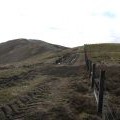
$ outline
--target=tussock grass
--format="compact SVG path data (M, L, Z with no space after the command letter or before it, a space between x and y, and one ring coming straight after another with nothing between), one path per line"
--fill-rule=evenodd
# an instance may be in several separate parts
M24 73L28 71L27 67L26 69L24 68L25 69L21 68L14 68L12 69L8 69L0 70L0 78L6 77L5 78L11 77L15 75L21 75L19 74Z
M35 87L36 86L42 82L46 79L47 79L47 76L39 76L39 77L34 79L31 81L24 81L24 82L12 87L10 87L3 89L0 90L0 104L6 103L15 98L18 96L19 96L27 92L32 91Z
M110 43L112 44L96 44L86 45L86 47L88 55L93 61L98 62L113 63L115 63L119 64L120 62L120 44L114 44Z

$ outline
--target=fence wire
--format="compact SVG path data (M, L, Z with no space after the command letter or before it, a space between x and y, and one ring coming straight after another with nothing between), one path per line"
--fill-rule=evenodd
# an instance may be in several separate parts
M112 107L112 103L111 105L108 101L109 96L108 98L109 94L106 90L106 85L104 82L104 95L103 102L103 106L102 110L103 108L102 113L102 119L105 120L120 120L120 111L117 111L118 108L114 106L115 107ZM85 60L88 72L90 70L89 65L89 59L87 55L87 51L85 47L84 46Z
M113 108L112 104L108 102L108 93L104 96L104 100L103 100L103 113L102 113L103 114L103 120L120 120L120 115L119 115L119 112L117 111L117 107L114 106ZM118 112L118 113L117 112Z

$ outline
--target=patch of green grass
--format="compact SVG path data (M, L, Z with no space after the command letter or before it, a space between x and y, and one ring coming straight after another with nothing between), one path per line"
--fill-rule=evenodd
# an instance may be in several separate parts
M11 100L18 96L30 91L34 89L35 87L36 86L46 79L47 79L47 76L39 76L39 78L37 78L31 81L27 81L27 83L25 80L25 83L20 84L16 86L10 87L3 89L0 90L0 104L9 102Z
M112 44L96 44L86 45L87 53L90 59L91 59L96 62L101 62L101 61L113 63L120 63L120 44L114 44L110 43Z
M16 65L21 66L26 66L33 65L31 66L41 63L45 63L49 61L50 63L50 61L54 61L57 57L58 55L55 53L51 52L47 52L45 53L44 53L40 55L36 55L23 61L14 63L13 63L16 67Z
M120 44L118 43L119 44L115 43L117 44L113 43L108 43L104 44L94 44L86 45L87 51L92 52L120 52Z
M20 75L20 74L25 72L29 69L17 68L12 68L14 69L10 69L0 70L0 78L4 77L8 77L6 78L11 77L15 75Z

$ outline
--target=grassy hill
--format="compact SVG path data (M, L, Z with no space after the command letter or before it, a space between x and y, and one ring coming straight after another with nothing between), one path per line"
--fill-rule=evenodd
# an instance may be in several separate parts
M113 109L117 109L115 110L120 111L120 44L114 44L110 43L112 44L98 44L86 45L87 54L88 54L90 60L91 58L92 62L97 64L97 68L95 69L99 69L101 65L102 67L106 71L105 88L105 92L109 94L107 94L108 103L111 104L112 108Z
M41 55L41 56L46 53L51 53L58 52L58 51L66 49L65 47L51 44L38 40L26 39L15 39L17 40L13 40L3 43L0 44L0 62L1 64L6 63L16 62L25 60L26 59L30 58L37 55Z
M0 67L0 120L61 120L101 120L97 115L96 109L97 109L94 95L92 91L88 74L86 70L84 59L83 46L74 48L67 48L60 46L49 44L42 41L30 40L23 39L21 40L15 40L0 44L0 50L5 52L0 52L2 61ZM110 94L110 100L112 97L112 104L120 106L119 99L119 69L119 65L118 67L119 62L115 60L117 66L112 63L112 67L108 65L106 70L109 71L106 77L108 78L107 85L107 90ZM88 51L92 51L90 55L93 60L99 63L97 56L94 59L94 50L98 51L96 54L99 55L99 52L97 45L86 46ZM117 48L114 52L119 53L119 51L116 44L114 48ZM10 57L7 60L7 54ZM109 51L107 48L106 52L109 53ZM25 54L22 52L26 50ZM109 61L107 58L105 62ZM104 44L100 45L104 47ZM113 49L114 44L111 48ZM3 61L5 57L5 62ZM16 59L13 57L16 56Z
M107 64L112 63L118 64L117 63L119 64L120 62L120 44L110 43L109 44L107 43L105 44L96 44L86 45L86 48L88 52L89 58L90 56L92 60L98 62L103 62Z

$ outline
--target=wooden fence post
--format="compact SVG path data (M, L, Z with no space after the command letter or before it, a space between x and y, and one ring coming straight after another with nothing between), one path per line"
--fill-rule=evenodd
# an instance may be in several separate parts
M103 71L101 70L100 76L99 89L98 103L98 110L97 111L100 116L102 113L103 101L104 87L104 83L105 75L105 71Z
M89 71L89 59L86 60L87 71Z
M84 48L84 49L85 61L87 60L87 55L85 47Z
M92 73L91 82L92 80L91 88L95 87L94 86L95 74L96 64L94 64L96 63L92 64Z
M92 69L92 62L93 61L89 60L89 79L91 77Z
M87 54L86 48L84 44L84 51L85 61L87 69L88 72L89 69L89 60Z

